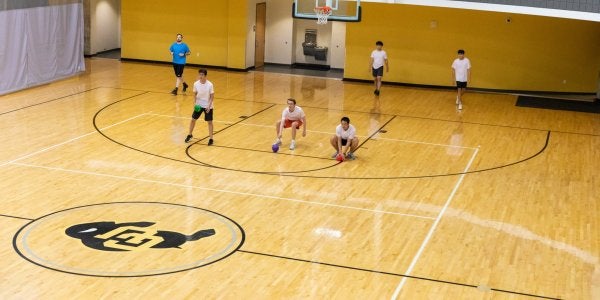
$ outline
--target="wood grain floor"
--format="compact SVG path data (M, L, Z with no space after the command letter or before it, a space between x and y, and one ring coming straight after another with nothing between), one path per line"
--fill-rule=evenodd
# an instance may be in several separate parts
M257 72L243 73L209 69L208 77L215 85L215 145L208 147L206 122L199 120L191 144L184 143L194 102L191 94L170 96L174 81L171 67L96 58L86 60L86 74L0 97L0 225L0 299L372 299L600 299L600 116L592 114L515 107L516 96L488 93L467 93L462 113L455 109L453 91L384 86L378 99L372 93L371 85L292 75ZM288 150L290 134L285 131L282 149L276 155L269 150L275 137L274 123L280 116L288 97L295 97L308 116L308 135L298 138L296 151ZM328 140L342 116L349 116L362 142L355 161L335 162ZM212 228L216 234L195 240L190 237L194 232ZM73 225L95 224L71 237L67 233ZM187 67L185 75L191 84L198 71ZM107 250L109 244L127 251Z

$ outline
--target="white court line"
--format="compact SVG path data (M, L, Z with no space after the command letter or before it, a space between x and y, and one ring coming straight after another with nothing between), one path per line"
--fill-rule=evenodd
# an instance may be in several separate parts
M400 142L429 145L432 146L436 146L452 148L457 148L468 149L478 151L479 147L473 147L463 146L444 144L432 143L416 141L399 139L387 138L378 137L374 140L384 140Z
M479 150L476 149L467 165L457 181L457 182L449 196L446 202L442 208L417 252L407 270L402 274L406 276L404 276L395 290L391 298L392 300L396 300L400 293L408 278L411 273L424 250L430 240L438 225L442 217L451 203L467 172L471 166Z
M76 170L28 164L15 162L10 164L26 167L35 168L79 174L89 175L134 181L172 186L184 188L188 188L225 193L248 196L259 197L278 200L330 207L341 208L362 211L373 213L379 213L425 219L434 220L434 218L425 216L393 212L373 209L369 209L342 205L309 201L297 199L273 196L260 194L241 192L190 185L166 182L148 179L99 173L80 170Z
M85 134L54 145L45 148L28 154L26 155L1 164L0 163L0 167L17 162L18 161L29 158L36 155L72 142L96 133L98 131L94 131ZM100 129L101 130L105 130L110 128L132 120L142 116L147 113L142 113L142 114L129 118L113 124Z
M476 150L479 148L475 147L461 146L455 145L443 144L423 142L417 141L398 139L377 137L377 138L373 140L383 140L401 142L405 143L420 144L435 146L454 148L458 148ZM151 113L147 113L147 115L157 116L164 117L177 118L192 119L189 117L185 117L168 115ZM252 126L269 128L273 128L275 126L258 124L246 123L240 123L237 125L245 125ZM327 132L311 130L307 130L307 132L326 134L330 135L334 132ZM212 122L221 123L225 123L230 124L234 121L229 122L227 121L218 121L216 120ZM369 136L359 135L355 135L364 138Z

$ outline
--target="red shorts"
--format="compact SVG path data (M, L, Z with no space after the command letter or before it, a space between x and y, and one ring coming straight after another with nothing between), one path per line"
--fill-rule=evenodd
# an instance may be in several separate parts
M297 129L299 129L303 124L301 120L297 120L293 121L288 119L285 119L284 124L284 128L289 128L291 127L293 122L297 122L298 124L296 128Z

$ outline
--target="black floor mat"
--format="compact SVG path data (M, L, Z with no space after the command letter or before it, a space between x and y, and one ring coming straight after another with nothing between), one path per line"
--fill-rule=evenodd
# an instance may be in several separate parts
M515 106L545 109L559 110L580 112L593 113L600 113L600 103L599 99L594 102L579 101L558 99L538 97L524 96L519 96Z

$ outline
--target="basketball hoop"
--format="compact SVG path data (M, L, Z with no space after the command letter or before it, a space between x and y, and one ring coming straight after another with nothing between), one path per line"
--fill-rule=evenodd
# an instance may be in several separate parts
M331 7L327 6L322 6L320 7L315 7L314 11L317 16L317 24L321 25L326 24L327 24L328 18L332 13L332 11Z

